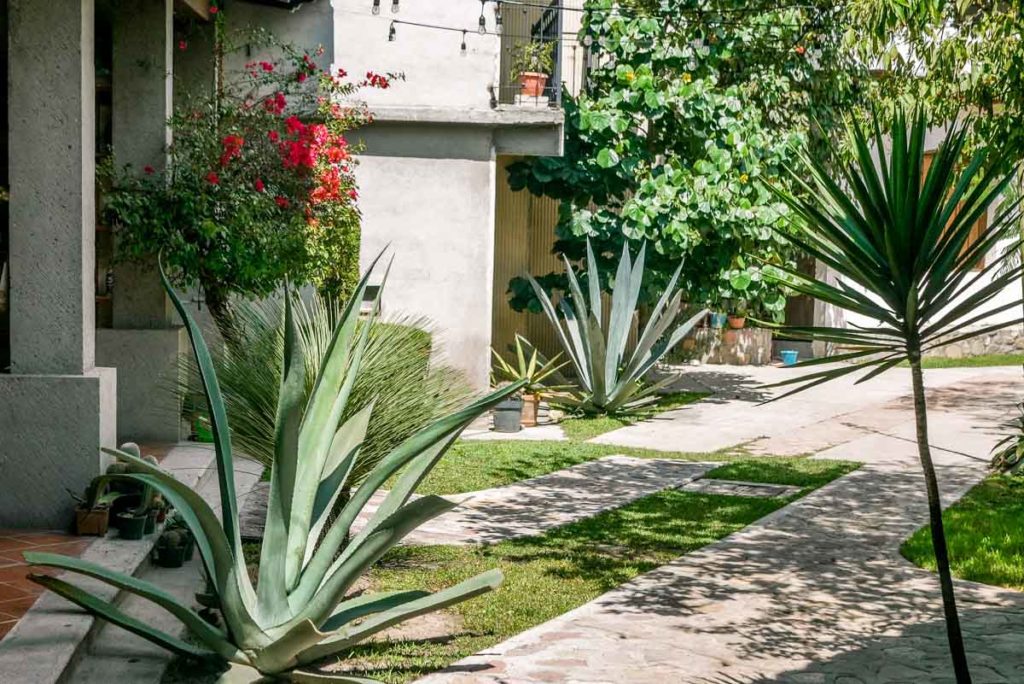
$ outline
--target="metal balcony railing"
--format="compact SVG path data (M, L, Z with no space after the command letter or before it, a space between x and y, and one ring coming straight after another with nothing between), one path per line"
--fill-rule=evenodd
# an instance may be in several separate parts
M563 13L561 0L523 0L519 1L496 2L496 12L500 19L501 44L499 85L492 95L492 105L557 108L561 107L563 51Z

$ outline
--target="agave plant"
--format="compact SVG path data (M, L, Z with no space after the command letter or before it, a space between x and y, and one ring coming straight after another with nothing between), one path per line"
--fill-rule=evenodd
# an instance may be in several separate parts
M970 682L949 564L938 483L930 452L921 358L928 350L1022 322L1018 319L983 325L989 316L1021 307L1021 300L998 304L993 300L1021 276L1021 265L1001 270L998 260L979 269L983 259L1009 231L1018 215L1019 201L1000 209L994 219L971 237L977 223L1002 194L1013 176L999 171L1007 166L983 149L964 159L968 124L954 125L929 166L925 162L926 115L918 111L911 120L899 110L892 118L891 145L887 143L876 115L872 133L853 123L849 137L857 159L834 177L823 161L804 154L801 159L811 178L792 170L789 175L802 192L798 196L774 189L793 211L803 229L790 239L839 275L839 281L833 285L794 270L781 269L768 275L820 301L877 321L877 327L786 327L787 334L846 346L844 354L805 362L802 366L837 361L850 363L811 373L782 384L799 383L798 391L859 371L867 371L859 381L868 380L903 362L910 362L918 448L926 486L933 545L939 573L949 644L958 683Z
M701 311L681 324L675 324L683 308L682 292L675 288L682 265L675 272L651 313L648 321L631 353L627 355L627 345L642 284L646 244L642 245L634 263L631 259L628 246L624 246L613 285L607 328L603 320L600 282L597 263L588 239L587 250L589 301L585 297L570 263L564 256L569 286L569 297L560 299L557 309L548 295L533 277L528 277L547 317L557 333L560 344L574 369L579 386L562 402L587 414L613 414L633 411L656 400L655 394L669 384L672 377L655 384L643 384L644 375L707 315L707 310Z
M275 454L257 585L251 583L243 557L227 415L209 351L190 314L164 278L164 284L188 330L210 412L221 501L220 519L199 495L159 468L123 450L105 450L131 466L132 472L119 476L154 487L173 505L192 531L226 628L218 629L155 585L84 560L45 553L24 553L29 564L62 569L99 580L153 602L179 619L193 636L194 644L158 630L66 580L35 574L31 579L98 616L178 654L221 661L296 680L311 676L295 669L337 653L398 622L459 602L497 587L501 579L500 571L487 572L440 592L405 591L347 596L354 583L371 565L417 526L455 506L437 495L411 499L414 490L465 427L479 415L522 387L511 385L434 422L399 445L370 472L335 518L331 509L352 470L373 415L372 403L348 420L341 421L367 345L369 326L358 329L357 319L369 272L340 316L308 401L304 401L305 363L295 328L290 295L285 298L285 356L276 420ZM393 477L392 487L363 528L353 534L352 525L371 497ZM338 676L337 681L367 681Z
M466 404L474 394L461 371L433 357L430 324L423 318L401 317L392 319L359 321L357 336L364 325L369 327L368 341L341 420L348 419L372 403L374 415L348 483L360 483L376 464L403 441L434 420ZM245 454L270 467L275 457L275 419L281 369L284 363L284 339L282 303L276 299L240 302L233 312L234 339L231 345L212 350L212 362L221 387L234 443ZM338 304L316 294L307 300L297 299L294 310L297 340L307 361L304 396L312 394L321 361L329 351L334 329L341 314ZM193 359L183 359L185 382L174 388L182 399L197 395L198 366Z
M559 363L561 353L551 359L547 359L523 337L517 334L514 348L510 346L515 356L514 365L506 360L493 349L491 351L495 361L493 371L495 379L506 382L515 382L525 379L524 391L528 394L539 394L543 391L552 392L565 391L572 388L569 384L551 385L549 379L559 377L559 371L567 365L568 361Z

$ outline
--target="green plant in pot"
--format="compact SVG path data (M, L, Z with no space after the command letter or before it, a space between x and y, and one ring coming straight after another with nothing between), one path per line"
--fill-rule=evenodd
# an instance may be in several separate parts
M64 569L124 589L170 612L188 628L189 642L136 619L64 577L34 574L29 578L92 613L177 654L222 663L232 681L266 681L266 677L297 681L331 681L332 675L301 671L317 662L341 654L371 636L405 620L446 607L496 588L503 577L498 570L489 571L441 591L352 592L356 583L372 565L421 524L453 508L455 503L437 496L412 497L414 491L467 425L502 400L521 391L522 382L510 385L430 423L394 448L358 483L343 506L335 506L355 464L374 412L372 404L345 421L342 417L367 344L370 327L356 325L369 274L365 275L340 315L308 401L304 392L306 363L294 324L291 293L285 291L284 359L276 414L275 449L257 584L251 580L242 547L230 425L209 350L190 313L164 277L164 285L186 327L198 365L210 417L219 489L219 516L201 496L168 473L124 450L105 450L133 467L124 476L160 491L194 534L222 628L215 626L156 585L77 558L29 551L23 555L30 565ZM372 498L378 504L353 527ZM334 681L368 681L337 674Z
M116 491L108 491L101 479L97 478L86 488L84 495L80 497L72 492L69 492L76 502L75 515L75 533L80 536L105 536L109 527L111 506L122 494Z
M738 299L733 301L730 307L730 311L727 317L728 324L731 329L735 330L744 329L746 322L748 306L746 301L742 299Z
M559 364L560 353L550 360L545 359L536 348L522 336L517 334L514 347L510 345L510 349L514 354L514 363L509 363L493 349L491 351L495 361L493 372L495 380L507 382L523 381L521 425L525 427L536 427L539 405L543 392L557 392L571 389L571 384L549 385L547 381L553 377L559 377L558 372L568 364L568 360Z
M537 98L543 96L548 79L554 68L554 42L534 40L517 46L513 52L511 75L513 80L519 81L522 96Z
M163 532L154 547L152 558L154 563L162 567L173 568L181 567L188 558L189 548L189 539L187 531L172 529Z

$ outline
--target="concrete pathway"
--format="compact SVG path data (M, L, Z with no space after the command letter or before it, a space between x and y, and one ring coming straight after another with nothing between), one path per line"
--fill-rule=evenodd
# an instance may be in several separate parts
M497 542L508 539L539 534L549 529L594 516L603 511L620 507L638 499L668 488L680 487L695 480L718 464L657 459L643 459L613 455L510 485L445 497L459 503L458 507L419 527L406 538L403 543L419 545L462 545ZM243 511L243 537L261 537L267 497L267 482L249 497ZM354 531L361 529L383 499L383 493L379 493L370 501L353 526Z
M570 682L607 683L714 683L775 682L849 684L952 682L935 577L900 558L898 545L927 519L908 402L896 375L857 398L849 387L818 388L803 396L756 408L756 391L717 403L678 411L658 423L659 430L632 426L601 437L601 441L690 450L724 448L744 441L755 453L789 453L820 449L819 457L840 457L863 461L866 466L738 533L643 576L579 608L422 680L431 684ZM928 372L933 446L947 505L983 477L996 429L1024 390L1019 369ZM975 682L1024 682L1024 652L1018 647L1024 630L1024 594L959 581L958 596Z

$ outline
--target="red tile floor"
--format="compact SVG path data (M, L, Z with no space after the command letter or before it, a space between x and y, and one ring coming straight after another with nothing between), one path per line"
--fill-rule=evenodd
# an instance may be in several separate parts
M21 530L0 530L0 640L6 635L29 609L44 589L26 578L29 570L20 553L29 550L34 550L79 556L95 538L83 538L57 532ZM49 574L58 574L55 570L36 568L34 572L45 572Z

